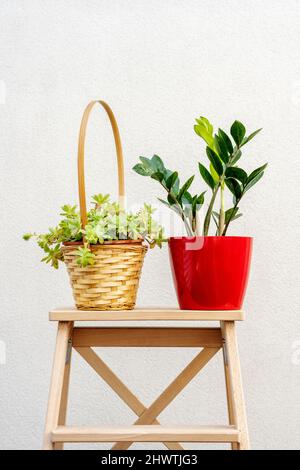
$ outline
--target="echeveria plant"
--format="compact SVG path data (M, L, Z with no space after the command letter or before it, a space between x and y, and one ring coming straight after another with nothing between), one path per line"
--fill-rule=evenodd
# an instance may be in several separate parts
M55 228L49 228L48 232L44 234L29 233L22 236L26 240L34 237L39 245L46 254L42 261L49 263L55 268L58 268L59 261L63 261L63 253L61 249L63 243L70 242L78 242L83 241L83 235L85 243L77 248L77 263L83 267L94 264L94 255L88 245L102 244L106 241L131 239L132 240L143 239L149 244L151 248L158 244L160 248L163 240L163 229L152 217L153 211L152 206L145 204L137 213L127 212L117 202L110 202L110 196L100 194L93 196L92 200L94 207L87 213L88 221L84 231L81 224L80 215L77 206L63 205L61 215L62 219Z
M246 127L240 122L235 120L230 129L230 136L220 128L214 135L212 125L207 118L201 117L196 120L195 131L206 143L206 152L209 162L209 170L199 161L199 173L211 191L211 196L204 219L202 234L206 237L209 233L210 224L212 217L217 227L217 235L226 235L230 223L241 216L239 204L245 193L259 181L263 175L267 164L260 167L249 173L237 165L242 155L242 147L255 137L261 129L256 130L246 137ZM159 156L155 155L151 159L140 156L140 162L133 167L134 171L141 175L150 177L158 181L167 193L167 200L158 199L177 213L184 223L188 236L200 235L198 210L203 206L205 191L198 194L192 195L189 190L194 179L193 175L181 186L177 171L168 170ZM231 192L233 199L232 207L225 209L225 200L224 193L226 188ZM214 210L219 192L220 194L220 203L219 210Z

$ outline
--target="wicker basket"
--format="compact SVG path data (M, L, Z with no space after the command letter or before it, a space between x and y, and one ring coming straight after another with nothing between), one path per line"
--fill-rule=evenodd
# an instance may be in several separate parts
M82 269L76 262L76 251L79 243L68 243L62 248L73 291L74 300L78 309L87 310L93 309L100 310L122 310L134 308L139 281L144 258L147 249L140 240L119 240L97 245L89 245L95 256L95 264ZM80 210L82 226L86 227L87 219L84 172L84 149L86 130L88 119L93 106L97 103L101 104L107 113L112 127L116 148L118 166L119 202L123 204L125 195L124 186L124 169L121 143L117 123L110 107L104 101L92 101L86 108L83 116L80 129L78 151L78 175Z

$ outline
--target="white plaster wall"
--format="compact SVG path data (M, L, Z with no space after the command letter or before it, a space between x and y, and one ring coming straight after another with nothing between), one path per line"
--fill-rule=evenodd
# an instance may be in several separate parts
M251 279L245 304L247 321L238 326L249 426L253 449L300 448L300 373L299 248L300 28L300 2L296 0L180 0L22 0L0 0L0 56L1 260L0 338L2 351L6 346L6 364L2 353L0 404L0 447L4 449L39 448L41 443L56 326L47 322L48 311L53 307L73 303L64 266L57 273L39 262L41 254L37 247L22 241L21 234L29 230L44 230L55 223L60 204L76 201L76 151L79 123L84 106L90 99L101 98L109 102L117 116L123 141L129 202L144 199L154 203L158 188L155 184L136 175L130 170L139 155L159 154L185 177L196 171L196 163L203 155L203 146L192 130L193 119L201 114L226 127L236 118L246 123L250 131L262 126L265 130L246 150L245 164L249 169L269 160L270 166L263 182L252 191L244 202L244 216L231 233L256 237ZM102 356L148 405L196 351L107 351ZM74 356L70 413L70 423L129 423L135 418L87 366ZM195 422L196 416L203 422L221 423L226 417L220 355L160 417L163 422ZM98 110L92 118L87 153L88 192L112 191L116 184L113 144L108 124ZM167 252L156 250L147 256L139 293L139 304L175 305Z

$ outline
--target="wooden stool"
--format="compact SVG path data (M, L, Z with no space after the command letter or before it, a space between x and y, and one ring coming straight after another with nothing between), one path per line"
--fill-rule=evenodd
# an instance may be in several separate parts
M116 442L112 449L128 449L133 442L163 442L168 449L182 450L181 442L220 442L231 443L232 449L249 449L249 441L235 326L235 320L243 320L243 311L186 311L175 309L140 309L120 311L82 311L70 308L51 311L49 320L58 321L58 328L45 430L43 449L62 449L65 442ZM147 409L144 405L99 357L94 351L92 347L202 347L201 351L184 369ZM133 426L89 427L66 426L66 416L72 346L128 406L138 417ZM223 353L229 420L229 425L211 426L161 426L157 418L159 415L221 348ZM74 322L99 321L151 321L220 321L220 327L215 328L150 326L136 327L127 326L115 327L74 327Z

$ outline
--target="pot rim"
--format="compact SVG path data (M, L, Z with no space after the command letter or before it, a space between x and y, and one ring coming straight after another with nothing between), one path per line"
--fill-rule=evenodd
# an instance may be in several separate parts
M253 240L253 237L249 236L213 236L210 235L206 236L172 236L168 238L168 241L173 240L190 240L207 238L214 239L224 239L222 240L229 239L246 239Z

